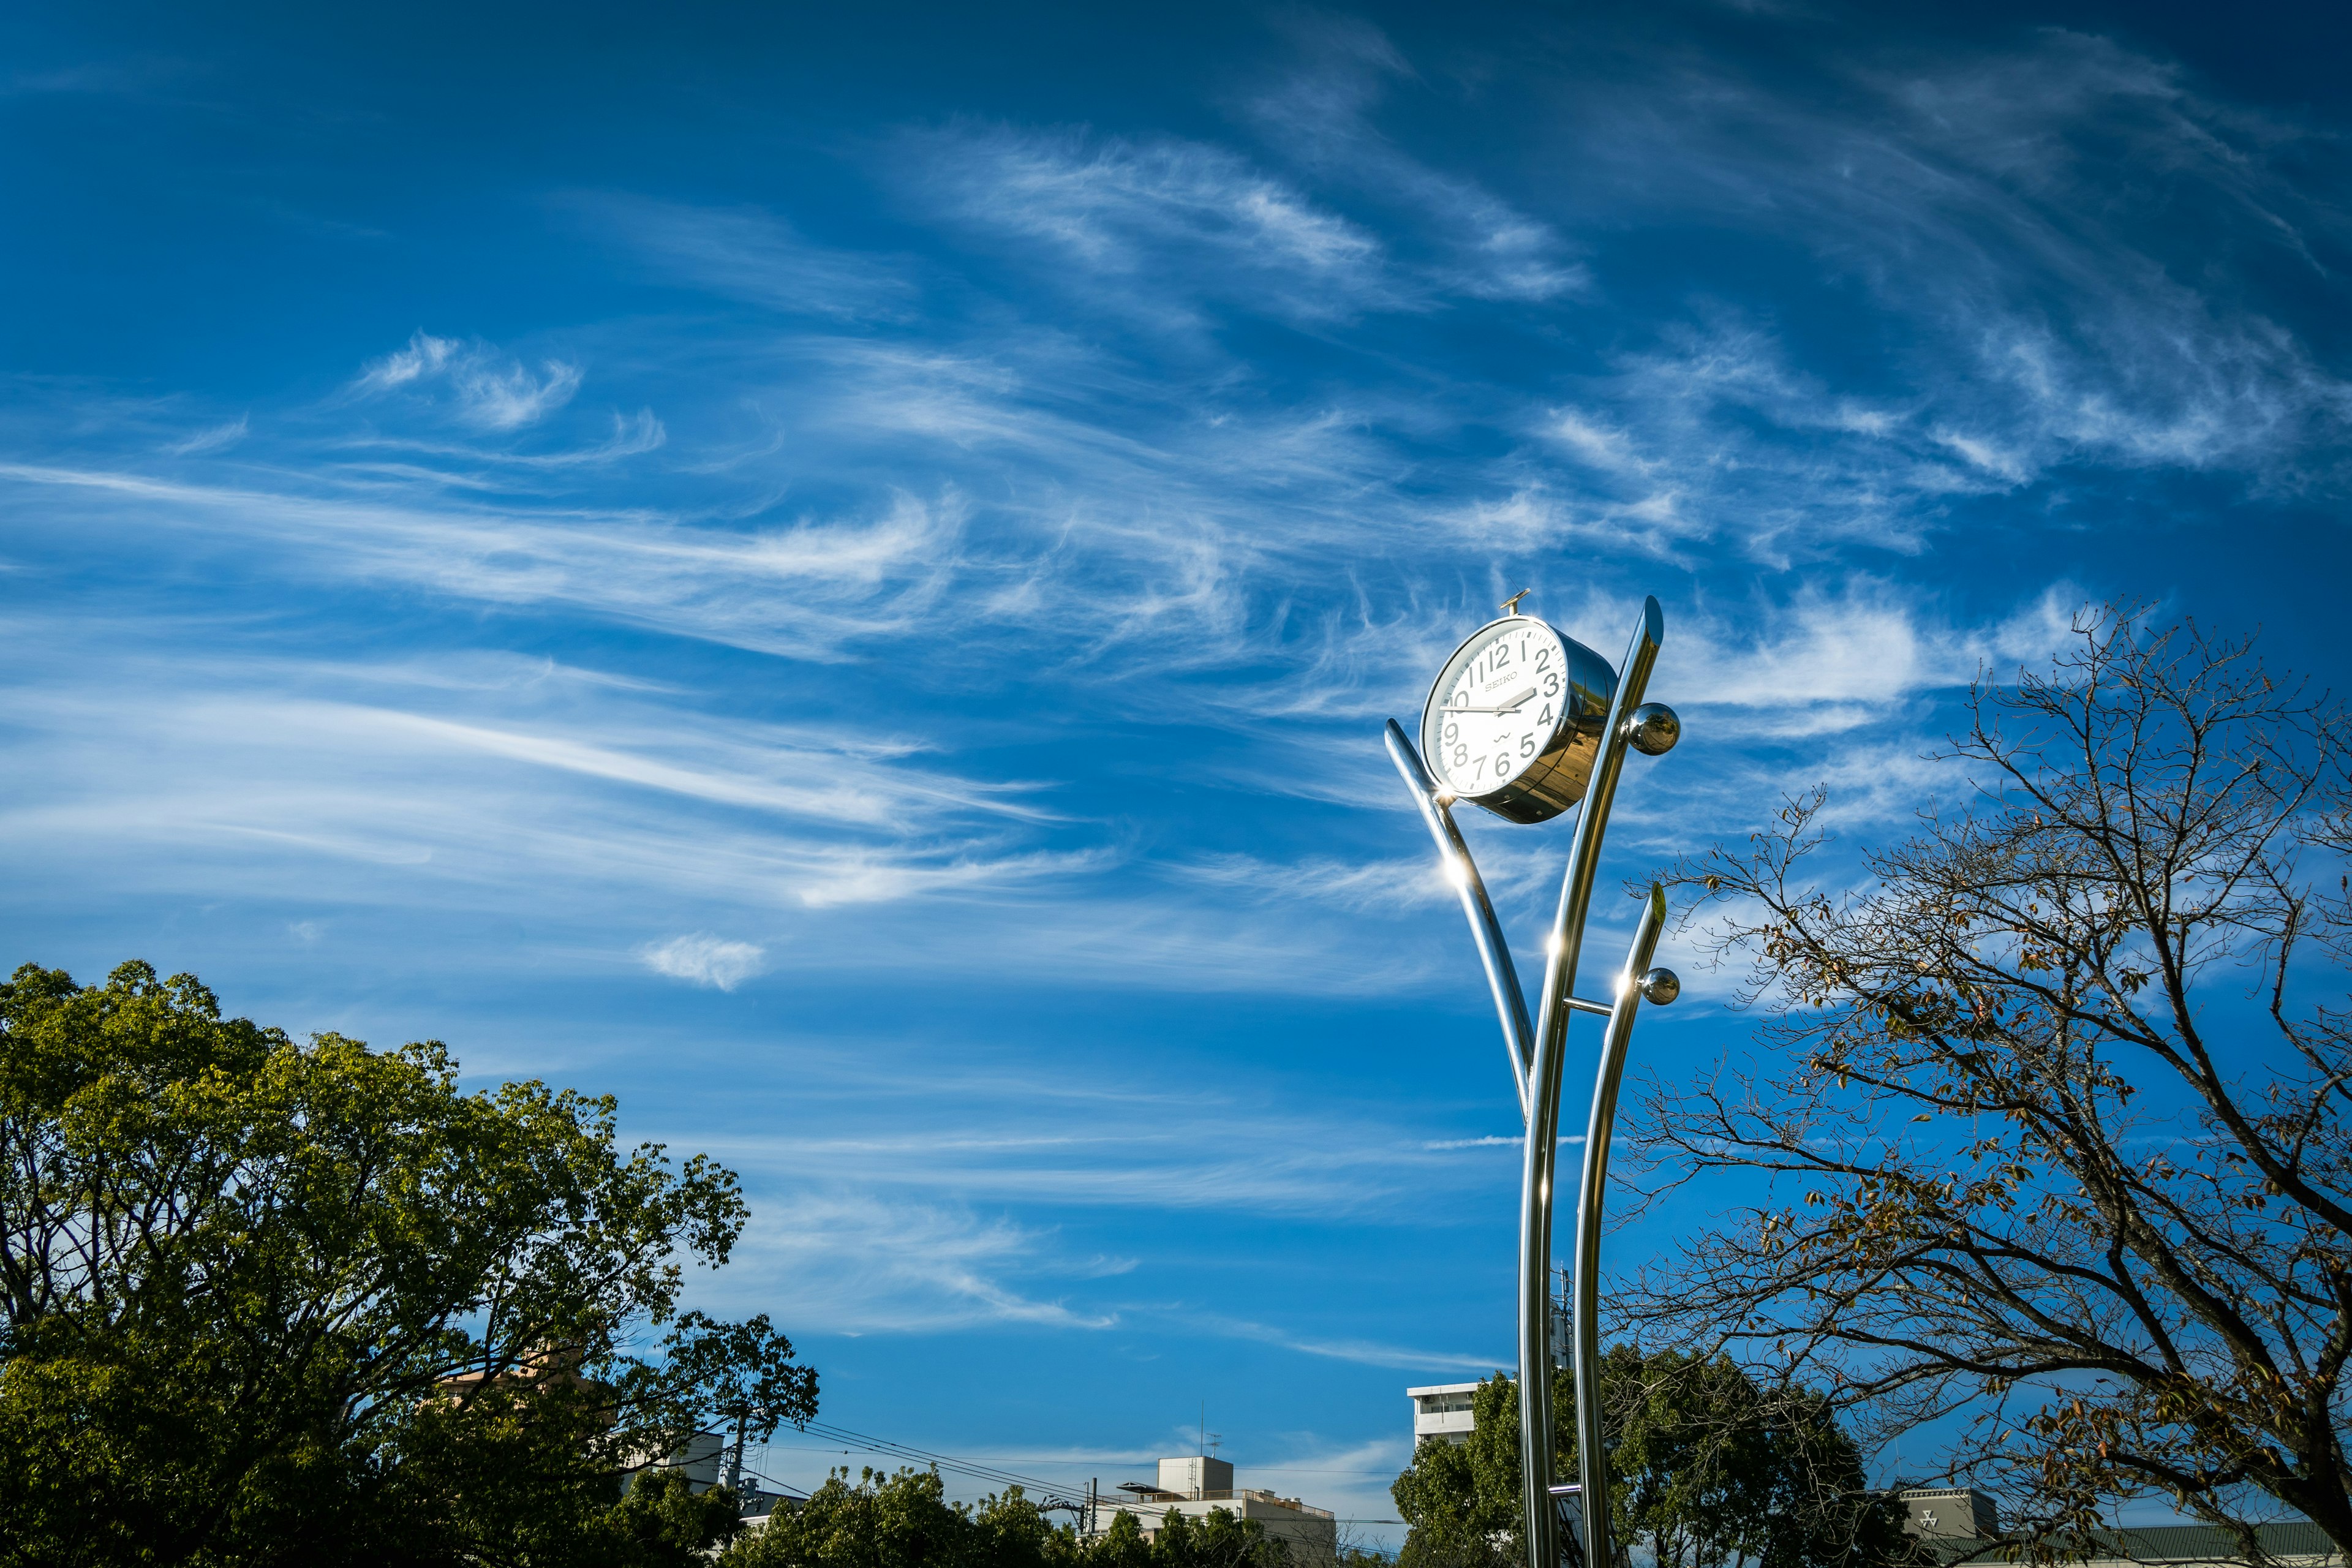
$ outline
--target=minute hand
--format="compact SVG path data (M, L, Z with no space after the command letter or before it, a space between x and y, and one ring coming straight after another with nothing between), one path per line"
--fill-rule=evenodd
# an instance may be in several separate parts
M1496 713L1514 711L1537 694L1536 688L1530 687L1510 699L1503 704L1492 707L1457 706L1443 710L1449 712Z

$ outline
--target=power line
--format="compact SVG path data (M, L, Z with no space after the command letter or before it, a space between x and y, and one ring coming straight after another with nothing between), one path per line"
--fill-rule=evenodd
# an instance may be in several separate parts
M1055 1498L1071 1489L1065 1483L935 1452L814 1420L801 1429L886 1457L902 1458L1001 1486L1017 1486Z

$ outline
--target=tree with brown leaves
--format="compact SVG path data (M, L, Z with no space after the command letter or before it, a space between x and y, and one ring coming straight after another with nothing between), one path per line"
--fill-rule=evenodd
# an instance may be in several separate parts
M1773 829L1680 865L1673 879L1719 954L1749 963L1766 1064L1729 1063L1710 1081L1654 1084L1635 1131L1652 1198L1689 1183L1727 1199L1711 1226L1622 1300L1644 1340L1735 1349L1819 1383L1883 1435L1932 1422L1955 1438L1947 1475L2006 1495L2011 1536L2043 1557L2081 1550L2117 1500L2152 1495L2232 1531L2258 1561L2252 1524L2292 1510L2352 1553L2352 1479L2344 1446L2352 1340L2352 1016L2346 1012L2347 726L2339 707L2263 670L2251 649L2113 605L2078 617L2071 644L2048 670L1972 690L1969 723L1943 753L1974 792L1959 809L1926 811L1908 840L1839 866L1821 792L1789 804Z

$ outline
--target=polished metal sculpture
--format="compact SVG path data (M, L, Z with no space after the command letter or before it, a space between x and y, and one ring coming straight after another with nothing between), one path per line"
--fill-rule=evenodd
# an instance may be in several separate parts
M1518 1279L1518 1386L1528 1568L1558 1568L1560 1558L1559 1500L1575 1499L1587 1568L1615 1568L1609 1536L1607 1472L1599 1398L1597 1289L1602 1202L1619 1084L1640 1003L1670 1004L1680 991L1672 971L1650 967L1666 911L1662 889L1652 886L1611 1003L1593 1002L1572 994L1599 855L1627 749L1662 755L1680 739L1680 722L1670 708L1643 701L1664 632L1657 600L1647 598L1624 659L1613 671L1594 653L1517 609L1520 595L1505 605L1503 618L1474 632L1443 668L1424 709L1421 751L1391 719L1386 744L1435 842L1445 874L1456 888L1496 1006L1525 1123ZM1543 821L1582 801L1551 931L1537 1016L1532 1025L1505 936L1450 807L1465 798L1517 823ZM1580 1010L1607 1018L1588 1122L1579 1193L1571 1321L1580 1481L1553 1485L1549 1277L1559 1102L1568 1016ZM1423 761L1423 751L1436 752L1437 773Z

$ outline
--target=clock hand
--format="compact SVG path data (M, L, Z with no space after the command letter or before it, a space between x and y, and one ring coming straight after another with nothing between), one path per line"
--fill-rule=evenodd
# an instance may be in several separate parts
M1492 707L1452 706L1442 710L1448 712L1498 713L1514 711L1537 694L1535 688L1529 687L1502 705Z

